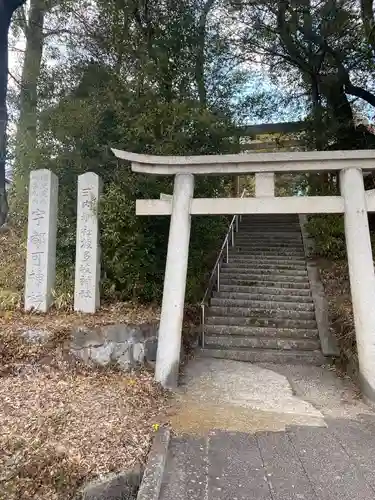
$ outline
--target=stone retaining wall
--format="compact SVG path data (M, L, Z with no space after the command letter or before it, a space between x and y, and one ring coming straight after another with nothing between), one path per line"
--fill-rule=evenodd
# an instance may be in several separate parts
M73 330L70 351L73 355L86 363L92 363L103 366L107 366L111 364L116 364L123 370L129 370L146 362L152 362L156 361L157 341L159 323L149 323L140 325L118 324L94 328L80 327Z

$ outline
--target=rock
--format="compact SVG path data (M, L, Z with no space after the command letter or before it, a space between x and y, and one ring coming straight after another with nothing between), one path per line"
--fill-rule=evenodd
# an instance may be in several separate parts
M91 347L89 353L90 353L90 357L93 362L102 366L106 366L111 363L112 359L113 347L113 343L105 341L102 345L100 345Z
M104 340L103 336L101 332L100 328L94 328L90 329L85 327L80 327L75 329L73 333L73 337L72 348L77 349L88 347L95 347L103 345Z
M22 332L21 335L22 338L31 343L38 343L42 344L46 342L51 338L52 334L51 332L47 330L29 329Z
M149 362L155 362L156 360L157 350L158 340L156 336L155 337L151 337L145 340L144 346L145 350L145 359Z
M133 471L114 474L109 474L100 479L93 481L84 487L76 499L87 500L136 500L137 493L139 488L142 476L141 469L139 467Z
M137 363L143 363L145 358L145 355L144 342L138 342L134 344L133 345L133 360Z
M132 361L131 346L129 343L123 343L119 342L115 344L114 343L114 347L112 355L112 359L116 361L120 368L126 371L127 370L131 369L132 365Z
M70 351L75 357L79 358L86 363L94 363L105 367L111 363L117 364L123 370L128 370L147 362L156 360L157 341L158 329L158 323L134 325L119 324L93 328L82 327L76 328L73 332L70 347Z

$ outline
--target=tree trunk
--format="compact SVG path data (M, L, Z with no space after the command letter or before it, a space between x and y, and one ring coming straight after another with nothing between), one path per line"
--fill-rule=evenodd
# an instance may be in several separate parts
M373 0L361 0L361 12L362 20L366 37L372 49L373 54L375 55L375 28L374 11Z
M7 92L8 70L8 35L11 19L14 12L18 7L24 4L26 0L0 0L0 228L6 220L8 212L8 205L6 192L5 177L6 154L7 146L6 136L7 122L7 113L6 100Z
M16 204L19 209L26 205L27 197L26 198L29 173L35 166L37 161L36 157L37 143L37 87L40 74L43 48L43 32L44 20L47 4L45 0L31 0L27 26L25 26L26 48L21 81L20 98L20 113L17 128L15 150L15 162L14 191L16 198Z
M216 0L207 0L204 5L202 11L200 15L198 24L197 43L197 47L195 69L195 76L197 87L199 99L201 106L205 108L207 101L207 94L204 71L205 59L206 32L207 18Z

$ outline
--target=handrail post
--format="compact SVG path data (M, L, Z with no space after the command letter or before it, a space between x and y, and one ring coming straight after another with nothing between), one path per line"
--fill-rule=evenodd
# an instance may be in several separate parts
M231 244L233 248L235 244L234 237L234 233L239 230L239 223L241 220L241 215L234 215L232 218L222 245L217 259L209 279L209 283L201 303L202 311L202 321L205 320L204 316L205 312L204 308L208 302L208 298L212 291L215 284L215 276L216 280L217 291L220 291L220 267L223 262L229 263L229 245L230 243L229 238L232 238ZM247 190L243 190L241 198L243 198ZM204 331L203 334L204 337Z
M202 323L201 340L202 348L206 347L205 346L205 303L201 304L202 318Z
M217 291L220 291L220 263L219 261L217 268Z

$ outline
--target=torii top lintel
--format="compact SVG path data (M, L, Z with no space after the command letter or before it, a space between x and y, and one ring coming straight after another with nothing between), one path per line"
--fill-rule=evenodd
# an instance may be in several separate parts
M340 170L347 168L361 168L365 170L375 169L375 150L320 151L304 152L247 153L216 155L192 156L166 156L146 155L134 153L116 149L111 150L117 158L131 162L132 170L136 172L161 175L190 174L218 175L229 174L236 175L263 172L282 172L327 171Z

